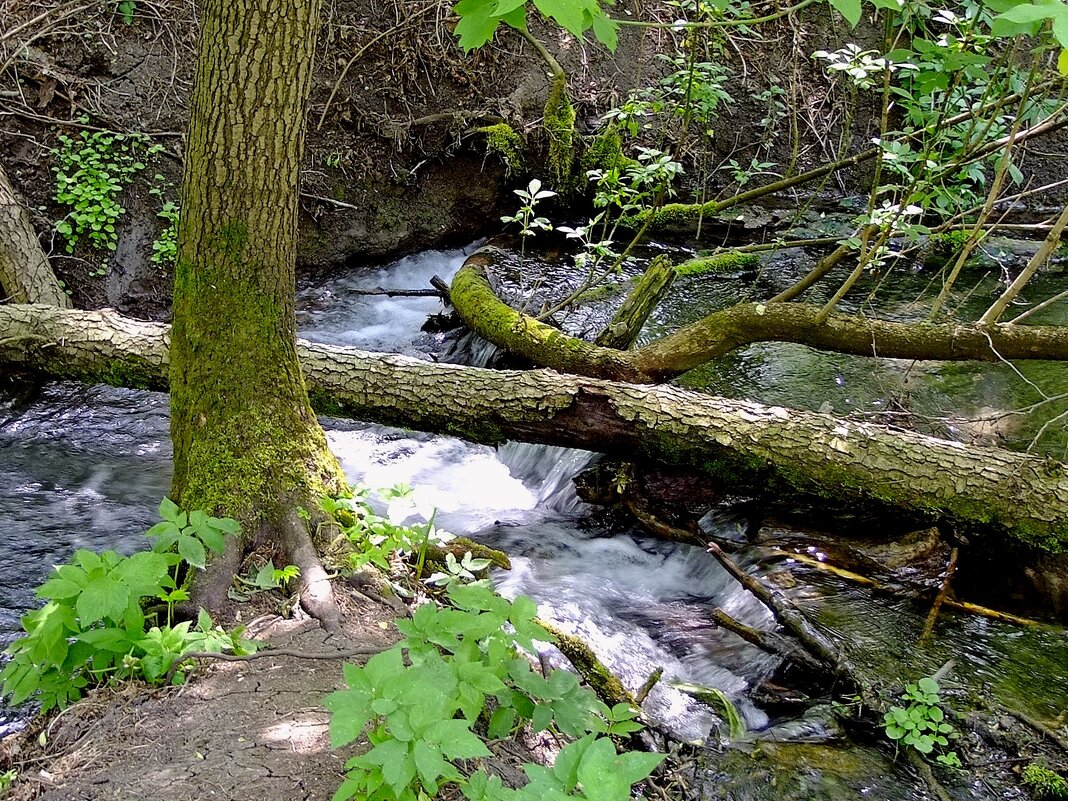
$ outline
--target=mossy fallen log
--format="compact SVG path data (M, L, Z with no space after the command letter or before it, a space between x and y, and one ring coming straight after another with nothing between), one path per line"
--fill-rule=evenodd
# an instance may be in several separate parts
M472 254L454 278L451 289L452 304L465 323L484 338L543 367L579 375L638 383L653 383L670 380L713 359L749 345L762 342L790 342L830 352L888 358L943 361L1068 360L1068 326L1042 326L999 324L984 326L946 323L898 322L835 312L823 318L821 306L790 302L740 303L713 313L636 350L622 351L581 340L512 309L495 295L488 279L488 270L499 256L499 250L488 245Z
M595 450L631 460L645 459L697 469L729 489L781 484L825 499L828 504L864 503L936 517L975 532L994 529L1056 554L1068 543L1068 470L1063 463L994 448L967 445L862 422L697 393L670 386L644 386L565 375L546 370L499 371L430 362L301 341L297 347L312 400L321 413L455 435L479 442L498 443L511 439ZM87 312L40 306L0 305L0 365L71 379L153 389L167 388L169 329L163 325L135 321L111 311Z

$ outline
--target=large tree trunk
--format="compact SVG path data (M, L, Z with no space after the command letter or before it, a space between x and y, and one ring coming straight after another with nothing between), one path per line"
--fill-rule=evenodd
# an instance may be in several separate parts
M17 303L38 303L67 308L71 306L70 300L59 284L39 243L28 212L17 196L6 174L0 164L0 283L8 300Z
M725 483L775 488L776 482L826 498L827 504L849 504L858 500L940 518L973 529L1003 530L1032 545L1060 552L1068 542L1068 471L1062 463L997 449L972 446L824 415L716 397L667 386L639 386L558 374L550 371L492 371L302 342L297 345L314 404L324 413L450 434L490 444L514 439L598 450L632 459L642 457L704 470ZM137 322L109 312L67 312L35 306L0 306L0 328L9 334L0 347L0 359L64 377L165 389L168 352L166 326Z
M171 351L171 423L174 452L173 498L183 507L222 510L243 522L246 538L259 534L274 537L292 556L308 553L306 525L292 512L298 507L315 509L323 492L340 489L345 482L308 401L295 349L294 275L299 166L303 150L305 105L309 93L319 0L207 0L204 8L184 170ZM205 597L210 605L230 582L236 552L220 568ZM325 592L321 566L298 561L305 584ZM337 615L306 593L304 600L319 614Z

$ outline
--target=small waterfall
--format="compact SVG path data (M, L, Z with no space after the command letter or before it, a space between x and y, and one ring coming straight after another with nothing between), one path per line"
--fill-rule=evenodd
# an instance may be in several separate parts
M476 367L488 368L501 352L500 348L484 339L472 331L467 331L454 340L439 359L445 362Z
M556 446L537 445L528 443L508 442L498 448L498 459L509 468L512 475L536 489L538 507L565 516L575 516L585 511L588 507L577 495L573 479L595 459L596 454L587 451Z

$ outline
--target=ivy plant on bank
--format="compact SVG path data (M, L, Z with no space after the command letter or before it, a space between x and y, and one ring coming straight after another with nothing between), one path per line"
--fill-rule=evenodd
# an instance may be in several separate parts
M119 201L122 193L136 175L147 166L143 161L162 150L161 145L152 145L146 135L83 131L73 136L59 135L59 146L52 151L56 163L52 170L56 176L55 200L69 209L67 215L55 224L55 230L64 239L66 252L72 253L79 242L85 238L93 249L111 252L117 248L117 223L126 210Z
M249 653L255 644L241 638L239 629L231 633L218 628L202 609L195 624L189 620L173 625L174 605L189 598L179 581L184 570L205 567L208 551L221 553L226 537L238 533L238 523L228 518L215 518L202 511L183 512L166 497L158 509L163 520L146 533L154 539L152 549L126 557L110 550L98 553L79 548L68 563L57 567L35 593L47 603L22 617L23 635L5 651L11 658L0 674L0 694L16 705L36 699L43 713L78 700L86 689L117 679L139 678L156 684L169 674L185 653L201 651ZM185 674L173 670L173 682L182 683Z

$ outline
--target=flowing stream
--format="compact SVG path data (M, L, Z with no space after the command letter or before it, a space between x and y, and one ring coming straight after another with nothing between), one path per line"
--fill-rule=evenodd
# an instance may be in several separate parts
M438 526L508 551L514 568L495 577L503 594L529 594L539 602L541 614L584 638L629 687L636 688L659 666L665 670L646 707L656 723L686 740L716 739L714 714L670 686L678 680L719 688L735 702L754 742L771 737L820 742L834 733L820 719L773 720L748 696L752 686L776 668L775 660L711 624L709 614L717 606L748 625L768 626L769 615L701 549L653 540L634 530L607 529L591 520L570 481L593 457L592 453L514 443L495 449L448 438L339 420L324 420L331 443L351 480L379 489L404 482L415 488L417 502L436 508ZM136 550L170 482L166 396L156 393L59 383L0 402L0 646L14 637L20 615L35 603L31 589L76 548ZM819 574L807 575L793 597L854 642L883 670L909 679L933 672L951 655L961 664L955 675L962 684L1006 698L1035 713L1053 716L1068 706L1068 649L1062 632L1019 629L977 618L944 617L929 649L914 647L925 610L905 602L877 598ZM484 364L491 350L469 337L458 342L419 330L428 314L440 310L437 299L359 295L354 290L376 287L425 288L432 273L449 279L463 260L462 252L430 253L304 289L297 298L302 336L320 341ZM709 786L710 798L926 798L926 792L903 767L875 748L819 746L798 758L783 754L793 784L769 791L759 773L744 767ZM796 378L824 382L855 406L885 397L885 375L901 376L901 366L886 368L873 380L871 366L837 358L795 354L783 367L779 346L746 350L734 363L715 368L712 383L759 397L787 392L777 382L788 370L811 369ZM709 298L685 287L651 324L652 331L677 322L686 309ZM17 713L0 709L0 736L20 724ZM757 572L767 570L758 549L739 557ZM935 379L911 390L929 395L944 392ZM961 798L995 798L980 786ZM814 394L810 388L791 404L802 405ZM726 292L726 282L712 284L713 292ZM734 526L728 516L712 526Z

